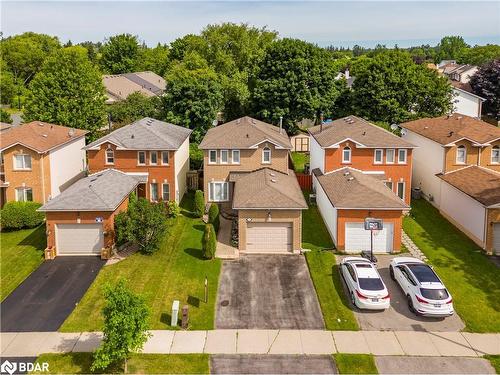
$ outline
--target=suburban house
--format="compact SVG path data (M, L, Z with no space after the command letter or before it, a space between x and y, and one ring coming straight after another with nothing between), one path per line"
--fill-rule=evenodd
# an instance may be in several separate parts
M223 212L232 212L238 219L239 251L244 253L297 252L301 251L302 210L308 208L291 166L289 153L292 148L289 137L284 130L279 127L248 117L243 117L209 129L199 146L204 152L204 189L206 203L214 202L220 205Z
M374 233L373 248L376 253L397 252L401 251L401 235L402 217L409 209L411 190L412 153L415 146L388 131L355 116L350 116L315 126L309 129L311 140L310 162L317 205L337 249L349 253L370 250L371 234L363 228L365 218L371 217L383 220L383 229Z
M81 149L85 146L85 137L86 131L38 121L33 121L2 132L1 151L1 207L5 202L14 201L32 201L44 203L58 195L70 185L84 175L86 168L85 152Z
M444 64L440 64L437 69L443 74L452 80L457 81L463 83L468 83L473 75L477 72L478 68L477 66L466 64L457 64L454 60Z
M89 174L112 168L124 172L130 175L142 176L144 181L139 184L137 191L138 196L146 198L152 201L167 200L174 200L179 203L187 189L186 174L189 169L189 137L192 131L189 129L150 118L143 118L131 124L117 129L105 136L89 144L84 148L87 152Z
M455 115L421 119L402 124L403 138L420 147L414 151L413 178L412 185L421 189L425 198L438 208L440 212L489 254L500 254L500 129L480 120L466 116L454 114Z
M108 99L106 101L107 104L111 104L126 99L131 93L139 92L148 97L157 96L162 95L166 87L166 82L164 78L150 71L143 71L145 72L123 73L125 74L105 75L103 77L103 81Z
M46 213L47 252L51 254L49 258L61 255L100 255L107 249L111 249L114 245L114 218L116 214L127 209L129 196L131 192L135 191L140 183L144 183L144 176L138 175L130 175L114 169L107 169L90 175L77 181L61 194L49 201L38 210Z

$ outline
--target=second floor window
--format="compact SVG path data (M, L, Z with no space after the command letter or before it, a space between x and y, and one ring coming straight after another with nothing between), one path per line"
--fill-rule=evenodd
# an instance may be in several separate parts
M214 164L217 163L217 150L209 150L209 162L210 164Z
M29 170L32 168L31 157L32 156L24 154L14 155L14 169L19 170Z
M466 162L466 150L465 146L461 145L462 146L458 146L456 153L456 163L459 164L465 164Z
M387 149L386 152L386 163L389 164L393 164L395 161L395 150L393 149Z
M401 164L406 164L407 160L407 150L405 149L399 149L398 152L398 163Z
M168 165L169 163L169 152L167 151L162 151L161 155L162 165Z
M350 163L351 161L351 148L347 146L348 147L344 147L342 155L342 162L345 163Z
M374 163L377 164L382 164L383 160L383 150L381 149L375 149L374 152Z
M150 164L153 165L157 165L158 163L158 153L155 151L150 151Z
M17 188L15 189L16 195L16 201L20 202L33 201L33 195L32 188L23 187L21 188Z
M146 163L146 152L144 151L139 151L138 154L138 165L145 165Z
M271 163L271 149L268 147L264 147L262 154L262 163L269 164Z
M240 162L240 150L232 150L232 163L235 164L239 164Z
M106 150L106 164L114 164L114 150L110 148Z
M494 164L499 164L500 162L500 148L499 146L495 146L492 148L491 155L491 163Z
M220 157L221 159L221 163L223 164L227 164L229 159L229 151L227 150L221 150L220 153L221 153Z

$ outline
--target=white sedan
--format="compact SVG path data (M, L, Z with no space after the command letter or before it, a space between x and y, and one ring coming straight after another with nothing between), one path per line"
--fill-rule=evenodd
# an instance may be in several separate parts
M394 257L390 264L390 272L391 278L397 282L406 296L410 311L418 315L440 317L450 316L454 314L454 310L451 296L442 282L432 268L424 262L416 258L406 257Z
M359 257L347 257L342 259L340 267L340 271L348 289L352 303L360 309L383 310L390 307L390 295L375 266L367 259Z

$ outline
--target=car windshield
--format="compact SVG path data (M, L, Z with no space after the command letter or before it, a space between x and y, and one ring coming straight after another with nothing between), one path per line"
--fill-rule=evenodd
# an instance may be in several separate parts
M365 290L374 291L383 290L384 286L382 282L379 278L359 278L359 285L361 289Z
M428 265L422 264L410 264L412 265L408 265L408 267L415 276L420 283L428 282L435 283L439 283L440 281L439 279L432 269Z
M427 299L434 300L443 300L448 298L449 297L448 293L446 289L425 289L421 288L420 291L422 296Z

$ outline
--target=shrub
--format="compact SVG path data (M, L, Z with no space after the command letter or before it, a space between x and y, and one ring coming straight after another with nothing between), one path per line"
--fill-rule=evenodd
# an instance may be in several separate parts
M220 225L219 208L217 204L213 203L210 206L208 213L208 223L212 224L214 227L216 233L218 233Z
M115 239L116 245L119 246L129 241L130 233L130 217L126 211L122 211L114 217Z
M195 193L195 213L197 217L203 217L205 210L205 206L204 195L202 191L198 189Z
M212 224L206 224L205 227L203 238L203 256L207 259L214 259L217 244L216 235L214 227Z
M45 216L43 212L38 212L37 209L41 207L41 204L36 202L7 202L1 212L1 223L2 229L14 229L16 230L24 228L33 228L43 223Z
M176 201L168 201L167 204L167 208L168 216L174 218L176 218L180 213L180 208Z

